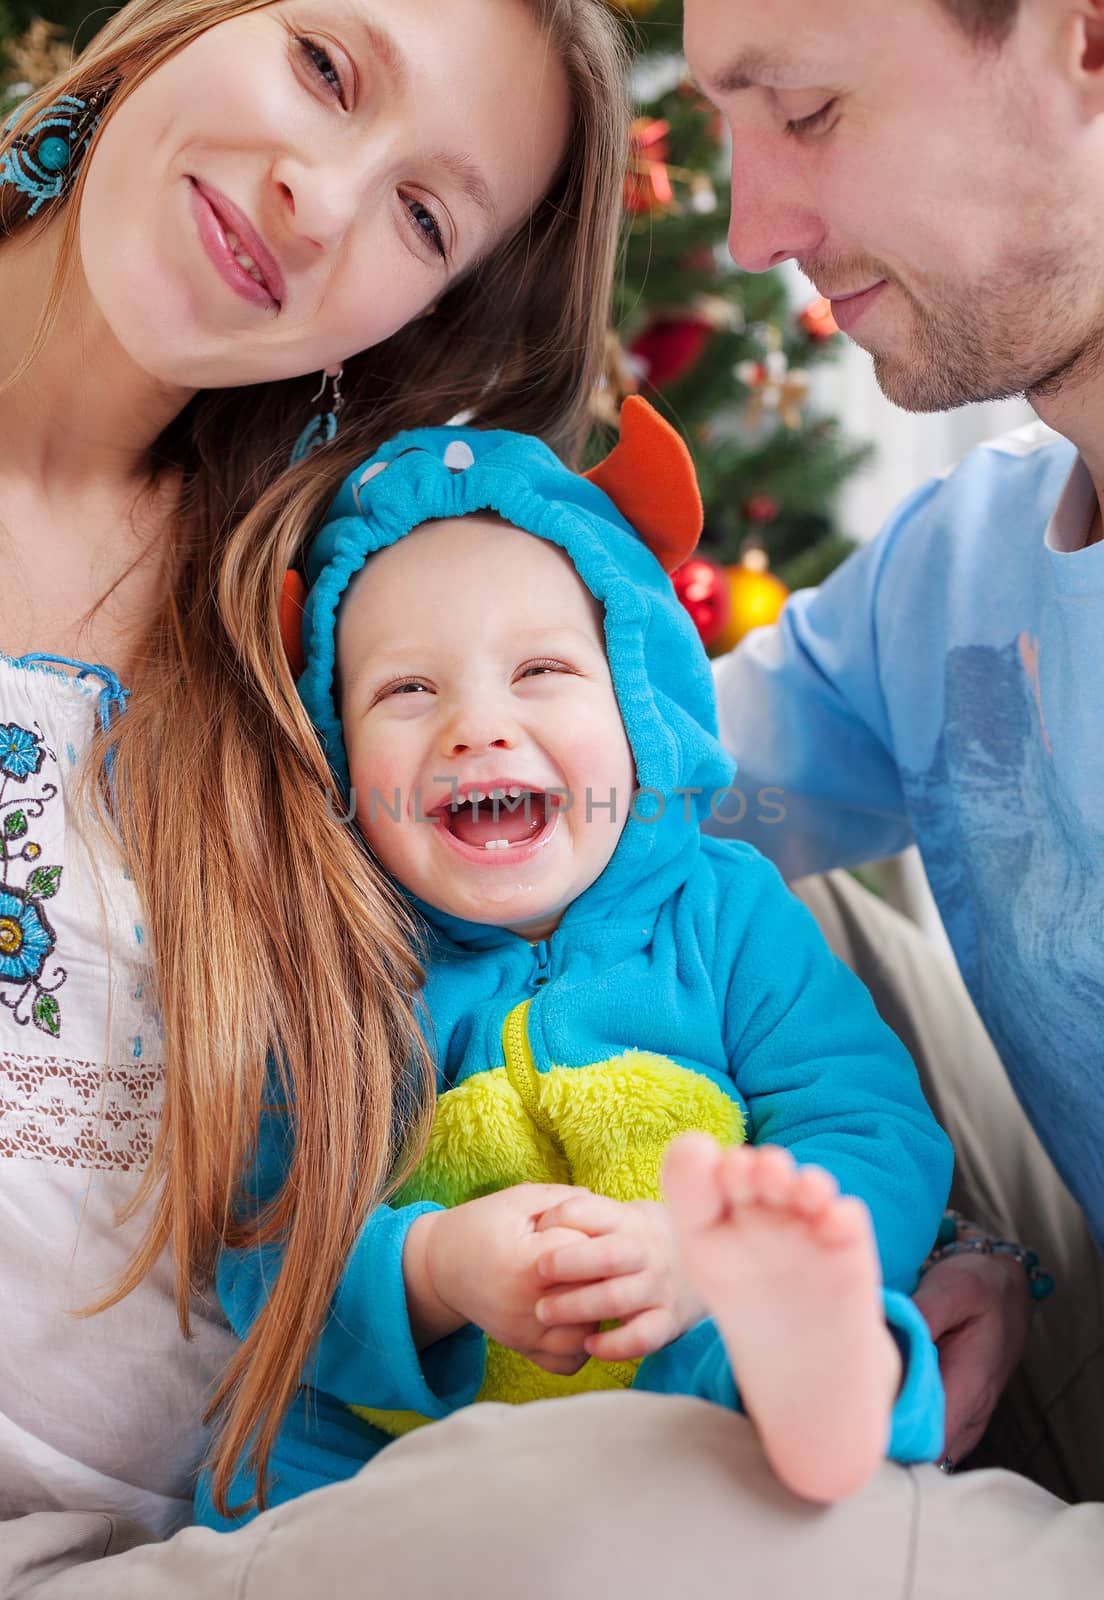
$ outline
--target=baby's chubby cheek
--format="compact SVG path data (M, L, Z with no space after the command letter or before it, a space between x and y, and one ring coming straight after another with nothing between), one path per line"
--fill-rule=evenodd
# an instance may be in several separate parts
M598 828L622 827L627 819L637 786L633 762L625 737L612 732L607 735L593 735L575 745L572 751L571 773L566 780L575 820Z
M350 768L357 821L361 832L374 851L382 857L398 848L400 836L410 825L409 819L414 815L415 796L410 782L397 766L383 759L355 760L350 757Z

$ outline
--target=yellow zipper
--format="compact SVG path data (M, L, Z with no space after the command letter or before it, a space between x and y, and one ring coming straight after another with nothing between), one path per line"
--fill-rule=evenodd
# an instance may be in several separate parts
M532 997L509 1011L503 1025L502 1038L507 1078L519 1096L526 1111L534 1123L552 1143L568 1171L568 1183L574 1182L571 1164L554 1124L541 1104L539 1075L529 1040L527 1023ZM638 1361L607 1362L595 1363L604 1368L625 1388L631 1387ZM615 1321L602 1326L616 1326Z
M529 1040L527 1022L531 998L521 1003L508 1013L503 1025L502 1038L507 1078L519 1096L526 1111L533 1122L552 1142L570 1171L570 1165L554 1124L541 1103L539 1075Z

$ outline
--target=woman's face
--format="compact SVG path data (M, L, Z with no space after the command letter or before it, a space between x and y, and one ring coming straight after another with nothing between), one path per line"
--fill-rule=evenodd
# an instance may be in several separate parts
M190 387L224 387L282 379L326 368L384 340L436 302L455 280L513 231L548 187L565 149L570 110L566 77L523 0L284 0L209 28L141 84L107 121L87 175L80 221L81 260L91 295L125 352L159 380Z

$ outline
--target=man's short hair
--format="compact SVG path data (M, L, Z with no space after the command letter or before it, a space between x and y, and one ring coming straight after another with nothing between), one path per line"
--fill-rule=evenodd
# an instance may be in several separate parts
M1002 44L1014 26L1019 7L1019 0L938 0L939 4L972 39L980 43Z

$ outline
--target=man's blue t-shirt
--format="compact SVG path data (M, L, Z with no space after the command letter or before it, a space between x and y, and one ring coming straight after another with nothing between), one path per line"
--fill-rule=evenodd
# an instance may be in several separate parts
M818 590L793 597L778 626L759 631L715 665L722 739L740 764L737 832L770 854L788 876L895 854L915 839L965 981L1035 1127L1104 1243L1104 542L1085 547L1096 501L1090 478L1071 445L1039 424L974 451L957 470L911 497L876 542L858 552Z

